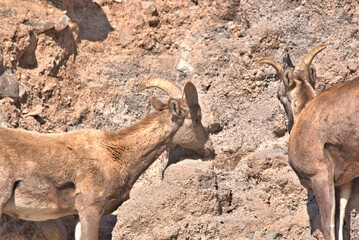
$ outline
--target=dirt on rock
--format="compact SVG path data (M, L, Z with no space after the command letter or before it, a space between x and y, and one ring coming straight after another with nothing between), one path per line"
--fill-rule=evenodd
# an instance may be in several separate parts
M26 129L43 133L60 132L91 128L116 130L129 125L151 111L149 97L155 95L166 100L165 94L155 90L137 93L137 89L143 81L156 77L169 79L180 86L190 79L196 86L203 111L203 122L210 134L216 151L215 160L201 159L182 149L173 149L164 154L143 174L131 193L131 198L112 214L103 218L101 224L100 239L303 239L321 239L319 212L314 196L302 186L287 162L287 147L288 139L286 115L276 96L280 82L273 67L259 65L258 60L265 56L272 57L285 66L298 66L306 51L319 44L326 44L327 48L314 59L313 63L317 70L316 92L319 92L337 83L348 81L356 76L359 63L359 5L357 1L328 1L282 0L278 1L238 0L174 0L168 1L108 0L0 0L0 124L7 127ZM72 239L77 216L43 222L29 222L3 216L0 226L0 238L32 240ZM357 189L349 204L345 225L345 240L358 235Z

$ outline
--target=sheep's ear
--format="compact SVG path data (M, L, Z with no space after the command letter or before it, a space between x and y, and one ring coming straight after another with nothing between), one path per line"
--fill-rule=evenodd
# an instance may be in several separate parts
M291 88L293 86L294 80L294 75L292 69L288 68L284 71L283 75L283 79L282 79L284 84L286 88Z
M155 110L159 111L165 104L163 103L157 98L153 96L149 98L151 99L150 100L151 104Z
M182 111L182 110L178 101L174 99L170 99L168 102L168 106L169 110L172 114L173 115L177 117L181 117Z

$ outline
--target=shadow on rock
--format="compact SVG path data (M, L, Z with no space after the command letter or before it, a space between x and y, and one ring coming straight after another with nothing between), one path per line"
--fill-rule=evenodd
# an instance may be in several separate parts
M314 195L313 192L309 191L308 190L307 196L308 200L307 205L307 211L309 218L311 230L311 234L312 236L316 236L321 234L321 224L319 211L319 207Z
M204 157L200 155L195 151L190 149L183 148L179 146L176 146L176 147L170 150L169 153L167 165L165 167L162 172L162 180L164 177L164 175L167 168L173 164L177 163L183 160L189 159L196 160L202 160L206 161L209 160L213 160L215 157L215 153L213 153L209 156L208 157Z
M74 22L78 22L79 30L79 38L82 40L97 41L101 41L105 40L110 32L114 30L111 26L106 15L99 4L96 3L91 0L66 0L62 1L52 0L46 0L53 4L56 7L67 12L68 17Z
M110 214L103 217L102 217L100 225L99 238L99 240L107 240L112 239L112 232L117 222L117 216L112 214Z

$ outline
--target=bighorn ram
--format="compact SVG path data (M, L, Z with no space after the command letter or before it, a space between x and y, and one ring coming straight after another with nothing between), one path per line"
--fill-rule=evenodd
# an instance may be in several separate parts
M352 190L352 179L359 176L359 169L355 169L355 157L358 157L358 151L354 148L359 145L358 139L354 137L358 130L356 108L359 104L356 100L359 89L359 78L355 79L350 82L330 88L319 95L315 98L314 86L316 78L315 70L310 64L315 55L324 49L325 45L319 45L310 50L303 60L298 74L294 76L291 69L284 70L276 61L270 58L262 58L260 62L272 65L277 71L282 82L278 96L286 111L289 121L289 131L295 125L290 135L289 146L289 162L301 181L302 185L314 192L320 209L323 235L328 239L334 239L336 235L339 239L343 239L343 228L345 209ZM335 234L335 197L334 190L340 198L337 228L337 234Z
M192 149L204 156L208 156L213 152L212 143L201 122L201 111L195 86L190 82L186 82L182 91L178 86L167 80L159 79L154 79L146 82L138 89L141 91L149 87L156 87L165 91L171 97L166 105L155 97L151 97L151 102L156 111L146 116L136 123L117 132L94 130L82 130L58 134L41 134L29 131L10 129L0 127L0 215L4 213L20 219L39 221L57 218L78 213L81 225L75 229L81 229L76 238L86 240L97 240L101 216L111 213L129 198L129 193L133 185L141 174L168 148L178 145Z

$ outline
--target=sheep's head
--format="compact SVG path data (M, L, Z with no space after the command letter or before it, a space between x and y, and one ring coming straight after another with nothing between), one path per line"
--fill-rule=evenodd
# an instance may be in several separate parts
M198 98L197 91L193 83L187 81L182 90L175 84L170 81L163 79L154 79L144 82L139 89L139 92L149 87L156 87L161 89L167 93L170 98L167 103L163 103L158 99L154 97L151 97L151 103L154 108L159 111L164 110L168 110L170 114L169 120L171 125L175 126L175 131L172 136L171 141L172 146L178 145L190 149L194 150L203 156L210 156L214 151L211 141L207 132L203 126L201 119L202 117L201 112L201 108L198 102Z
M310 50L304 57L301 63L298 73L294 74L293 70L290 68L283 69L281 65L273 59L267 57L260 59L259 63L264 63L269 64L275 68L279 76L282 81L277 96L280 101L284 107L289 122L288 127L289 133L293 125L296 117L309 101L315 97L315 93L316 71L314 67L310 65L315 56L320 52L327 46L323 45L318 45Z

